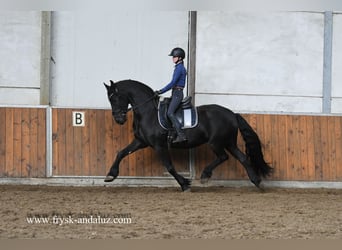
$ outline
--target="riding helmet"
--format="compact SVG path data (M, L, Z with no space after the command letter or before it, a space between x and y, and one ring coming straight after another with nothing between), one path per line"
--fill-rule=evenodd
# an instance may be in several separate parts
M171 54L170 52L169 56L176 57L181 57L183 60L185 57L185 52L182 48L176 47L177 48L172 49Z

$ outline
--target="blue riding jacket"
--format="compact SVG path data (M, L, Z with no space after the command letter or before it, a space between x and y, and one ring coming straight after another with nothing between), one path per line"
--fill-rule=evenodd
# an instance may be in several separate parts
M175 68L173 74L172 81L159 91L161 94L166 92L171 89L176 87L183 88L185 87L186 74L186 70L184 66L183 62L181 62L177 64L176 63Z

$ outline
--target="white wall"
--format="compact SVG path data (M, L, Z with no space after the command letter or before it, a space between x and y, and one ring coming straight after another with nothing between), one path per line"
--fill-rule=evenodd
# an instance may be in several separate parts
M333 19L333 44L332 77L332 105L331 109L332 113L342 113L342 13L334 14Z
M90 107L108 107L109 105L103 85L104 81L114 80L133 79L141 81L156 89L161 88L171 80L173 69L172 59L168 55L173 47L180 46L187 50L188 32L188 12L168 12L162 11L140 12L122 12L117 11L103 12L94 11L90 12L83 11L77 12L58 12L52 14L52 56L55 62L52 66L52 104L57 106Z
M196 104L217 103L239 112L322 112L323 64L323 42L324 14L303 12L220 12L198 11L197 48ZM93 11L64 12L58 11L52 13L52 56L55 62L51 64L52 104L59 106L84 107L108 107L102 82L112 79L119 80L128 78L140 80L157 89L169 82L173 69L173 64L167 55L174 46L187 47L188 37L188 12L154 11L145 12ZM41 16L41 12L18 11L0 11L0 105L13 104L38 105L40 97ZM332 113L342 113L342 13L333 13L332 103Z
M40 62L41 40L41 13L38 11L34 12L22 11L0 11L0 104L21 104L34 105L39 104L40 98Z
M197 39L197 51L196 100L197 104L218 103L236 111L267 112L322 112L323 46L324 20L324 13L262 12L200 12L198 14Z

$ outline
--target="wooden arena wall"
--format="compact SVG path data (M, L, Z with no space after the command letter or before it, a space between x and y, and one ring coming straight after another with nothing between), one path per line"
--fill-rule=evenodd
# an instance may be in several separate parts
M73 109L63 109L59 108L52 111L53 127L53 175L58 176L102 176L106 175L116 156L117 152L125 147L133 140L132 115L128 115L128 120L125 124L121 126L115 123L113 119L111 110L101 110L97 109L91 110L86 110L78 109L77 111L84 112L85 127L74 127L72 123L72 115ZM136 152L123 159L120 165L120 176L163 176L167 175L166 171L152 149L148 148ZM182 172L187 171L188 165L189 152L184 150L175 152L174 150L172 155L178 170Z
M262 145L265 158L274 168L274 173L269 180L328 181L342 181L342 116L287 115L253 114L242 114L259 135ZM59 108L53 108L51 113L52 121L51 141L52 147L52 176L104 176L108 171L118 151L127 145L133 138L131 113L128 117L128 122L122 126L117 125L113 120L111 110L91 109L76 109L85 113L85 127L74 127L72 123L72 113L75 109ZM46 177L47 137L46 108L7 108L0 108L0 177ZM147 148L130 155L124 159L120 166L120 176L144 177L157 176L169 176L152 149ZM229 161L221 165L215 170L212 178L219 180L239 180L247 178L245 171L239 162L230 157ZM193 151L193 171L195 178L199 178L202 170L215 157L208 146L202 146ZM189 173L190 152L181 150L172 150L172 156L177 170L184 174ZM244 143L239 135L238 142L239 146L244 152Z
M18 108L0 107L0 177L46 177L46 108Z
M274 172L270 180L305 181L342 181L342 116L323 116L301 115L277 115L255 114L244 114L243 116L256 131L261 141L265 159L270 165L274 167ZM246 173L241 164L231 157L229 161L221 165L213 174L212 178L217 179L247 179ZM195 160L196 164L196 177L199 178L201 171L207 163L211 161L214 157L208 146L201 146L196 152ZM244 151L244 143L239 135L238 142L239 148Z

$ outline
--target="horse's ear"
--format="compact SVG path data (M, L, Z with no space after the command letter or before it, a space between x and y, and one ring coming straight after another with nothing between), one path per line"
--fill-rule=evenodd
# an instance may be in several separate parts
M118 90L116 86L116 82L115 84L111 79L110 81L111 85L109 87L108 85L104 83L104 84L108 91L109 91L109 90L114 88L114 90L117 94L118 92Z
M109 87L113 88L114 86L114 90L117 94L118 92L118 90L116 86L116 83L111 80L110 79L111 86Z
M108 92L110 88L110 86L105 83L103 83L107 90Z

